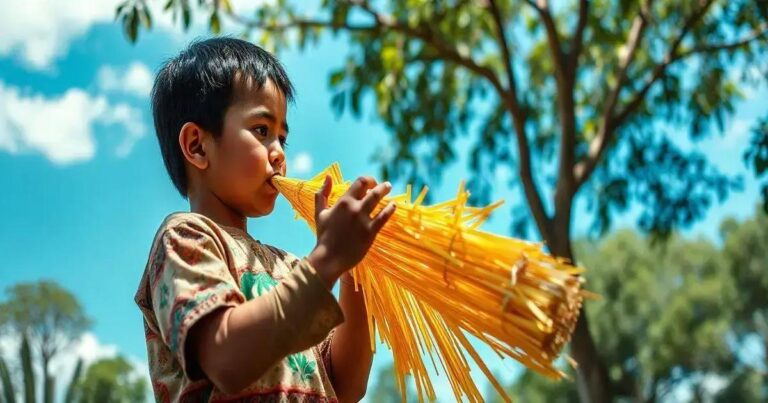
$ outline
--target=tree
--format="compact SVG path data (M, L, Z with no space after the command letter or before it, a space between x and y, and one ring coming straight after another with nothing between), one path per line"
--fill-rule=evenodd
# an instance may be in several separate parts
M591 270L587 275L591 289L602 297L586 309L593 314L592 331L604 357L616 398L626 401L643 402L668 401L673 390L686 387L694 393L694 401L751 402L764 401L768 396L768 380L758 363L746 361L737 352L747 335L760 335L764 343L763 351L768 351L765 335L760 327L768 305L765 300L768 290L768 255L763 247L768 241L768 217L758 211L755 217L742 223L727 219L722 225L725 242L721 248L706 240L686 240L674 235L667 244L653 243L631 231L621 231L610 236L598 244L577 243L578 253ZM570 382L553 383L527 371L512 387L514 395L522 402L572 401L577 388ZM706 383L713 378L726 382L723 390L709 390ZM728 338L737 335L736 346L729 344Z
M121 356L113 358L102 359L89 366L82 380L76 388L77 401L81 403L130 403L146 401L147 384L144 378L135 376L131 364Z
M729 373L736 358L726 339L732 319L731 304L736 299L736 291L728 276L727 267L716 247L706 240L688 241L674 235L666 245L650 242L631 232L621 232L604 241L598 248L587 248L579 255L591 269L587 279L602 299L587 306L594 319L593 333L605 359L614 389L612 394L639 401L653 402L668 397L669 393L684 382L694 388L704 382L703 374Z
M685 130L693 141L722 131L743 86L754 84L733 71L766 68L760 62L768 49L767 4L764 0L700 0L684 2L669 0L574 0L567 2L532 1L392 0L383 3L364 0L322 0L322 11L316 16L305 17L286 0L265 4L250 15L233 11L229 0L197 0L214 34L220 30L222 15L240 24L247 33L260 32L260 42L275 49L315 42L323 32L343 33L350 43L350 54L340 68L330 73L329 82L335 93L330 103L341 114L347 107L358 117L368 96L374 96L379 119L392 131L394 149L377 152L384 178L404 177L416 183L439 179L440 169L457 158L456 140L470 131L474 144L468 152L473 178L469 185L478 202L490 198L490 178L501 164L517 172L515 184L522 190L524 205L516 206L514 229L519 235L533 225L552 253L574 261L571 223L577 194L587 200L597 234L609 230L613 217L634 205L640 209L638 227L645 232L662 237L699 219L715 200L723 200L740 182L719 172L701 153L682 146L671 134ZM579 365L580 396L583 401L609 402L615 388L592 337L586 315L581 315L572 340L572 353ZM141 27L152 27L147 0L125 0L116 11L129 39L135 42ZM194 3L188 0L164 0L165 12L172 12L188 28Z
M55 379L50 373L50 364L59 352L80 336L90 325L91 321L85 314L76 297L53 281L40 281L36 283L20 283L10 287L6 291L8 298L0 304L0 311L4 313L0 327L9 330L22 338L22 346L27 345L27 353L31 358L32 352L28 345L33 346L39 354L42 372L43 398L46 403L53 402ZM34 381L32 376L25 378L25 393L29 394L30 387L34 401ZM28 362L22 357L23 364Z
M30 345L27 338L24 334L20 343L19 362L21 367L22 387L25 402L32 403L36 402L35 385L35 375L33 367L33 360ZM16 389L10 369L5 360L0 355L0 384L2 392L2 398L0 402L12 403L16 403ZM63 403L74 403L71 392L78 383L83 363L82 359L79 359L65 398ZM52 396L48 397L44 396L45 399L52 399ZM53 388L49 386L51 391L53 394ZM54 377L51 377L51 382L53 382Z
M768 251L766 247L768 243L768 214L757 210L753 219L740 223L733 220L727 220L720 226L725 242L723 253L728 266L729 275L733 280L740 296L732 307L734 314L734 333L739 340L743 341L753 334L761 339L766 358L764 365L768 369Z

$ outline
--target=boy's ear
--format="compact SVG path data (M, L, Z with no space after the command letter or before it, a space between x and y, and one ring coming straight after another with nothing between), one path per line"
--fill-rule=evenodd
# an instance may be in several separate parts
M209 134L197 124L192 122L187 122L182 127L179 134L179 144L185 158L189 163L202 170L206 169L209 163L205 148L206 138Z

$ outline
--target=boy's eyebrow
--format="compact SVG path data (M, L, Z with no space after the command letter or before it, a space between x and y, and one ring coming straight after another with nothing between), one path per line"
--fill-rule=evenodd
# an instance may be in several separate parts
M270 121L274 124L277 120L276 116L268 110L258 109L248 114L248 118L262 118ZM282 127L287 134L289 131L288 125L286 121L284 121Z

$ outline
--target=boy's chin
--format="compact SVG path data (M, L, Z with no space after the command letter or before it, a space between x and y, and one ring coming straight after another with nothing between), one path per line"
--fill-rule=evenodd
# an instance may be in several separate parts
M254 206L248 216L255 217L259 217L269 215L274 210L275 204L275 198L270 201L264 202L259 203L258 205Z

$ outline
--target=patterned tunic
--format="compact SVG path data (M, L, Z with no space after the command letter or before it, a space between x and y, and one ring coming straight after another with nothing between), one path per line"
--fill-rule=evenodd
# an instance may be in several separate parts
M337 400L331 382L330 340L333 328L344 319L336 300L308 262L276 248L260 243L241 230L218 225L206 217L195 213L175 213L166 218L157 233L135 299L143 314L151 380L156 400L160 402L179 401L209 402L230 401L323 402ZM280 332L278 345L273 345L283 358L247 388L236 395L226 395L215 387L185 351L185 342L189 329L204 316L220 308L237 305L253 299L271 306L275 312L274 330ZM296 345L312 347L300 352L290 351Z

